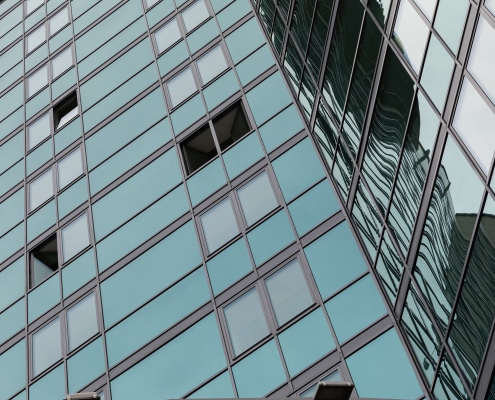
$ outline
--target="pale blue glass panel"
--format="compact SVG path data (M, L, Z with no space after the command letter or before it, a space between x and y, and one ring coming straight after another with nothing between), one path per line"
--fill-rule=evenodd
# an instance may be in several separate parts
M0 231L0 236L5 233L13 227L23 219L24 209L24 188L21 188L16 192L12 195L0 203L0 214L1 218Z
M7 399L25 386L26 382L26 343L24 339L0 355L0 376L2 376L2 383L0 386L0 398Z
M377 288L370 276L367 275L326 303L326 308L339 342L343 343L368 326L386 314L386 309L380 296Z
M264 45L243 61L236 66L236 70L242 85L245 86L255 78L265 71L275 63L274 59L271 53L268 45Z
M61 230L62 248L62 256L64 262L70 259L90 244L88 222L86 212Z
M2 118L10 114L20 106L21 106L24 98L24 86L22 82L11 89L6 93L4 93L0 99L0 108L2 111ZM2 134L5 135L11 132L9 131Z
M254 132L244 138L229 149L222 155L228 175L231 180L237 176L263 157L264 153L256 132Z
M153 125L166 115L166 110L163 95L160 89L156 89L125 112L89 138L85 141L88 169L92 169L98 164ZM107 144L101 147L101 143ZM146 118L141 117L146 114Z
M94 292L93 292L82 300L67 310L67 327L68 345L69 351L72 351L98 332L98 325L96 315L96 305Z
M82 132L81 121L79 117L78 117L60 130L56 133L54 137L55 143L55 150L56 154L63 150L80 137L82 136Z
M222 31L224 31L227 29L240 19L246 15L251 11L251 8L248 0L237 0L234 2L221 12L217 15L217 19Z
M212 253L239 233L239 228L237 224L231 202L229 197L228 197L206 212L200 217L203 230L206 241L208 252Z
M34 376L36 376L59 360L62 356L61 331L60 318L58 317L48 324L32 335L32 371Z
M24 162L25 161L21 160L1 175L0 176L0 193L6 193L10 189L16 184L23 180L24 174Z
M212 40L219 35L219 31L214 19L211 19L198 29L187 37L187 41L191 54L193 54Z
M57 273L45 281L30 292L28 294L28 322L29 324L61 301L61 294L59 280L59 274Z
M200 268L194 272L134 313L107 332L106 337L109 367L111 367L147 343L201 306L211 299L203 268Z
M22 125L23 116L23 112L22 108L20 108L0 123L0 134L1 135L3 140L4 135L11 132L21 125ZM29 118L33 115L31 114L26 118Z
M260 125L286 106L292 101L287 88L279 73L275 73L266 79L246 94L247 99L256 122L258 126Z
M29 242L56 223L56 213L55 200L52 200L33 214L27 219L27 241Z
M4 311L0 313L0 343L2 343L18 332L22 330L26 323L25 298L22 298L16 303Z
M176 76L170 80L167 84L169 94L172 108L178 105L192 94L197 91L196 85L190 66Z
M74 64L72 53L72 49L73 48L69 47L60 53L54 58L53 58L51 62L52 68L51 75L51 79L55 79L57 77L61 75L67 70Z
M129 263L106 280L101 283L101 295L105 326L109 327L152 297L199 265L201 261L198 242L192 221L188 222L137 258ZM120 290L130 285L133 287L133 295L129 296L127 292Z
M168 120L165 119L153 127L129 144L91 172L89 176L91 194L95 194L121 175L128 170L144 159L171 139L171 134ZM167 178L171 175L175 175L178 171L178 163L176 168L172 166L172 171L167 170Z
M13 400L27 400L27 392L28 391L24 390L21 392L16 396L11 399Z
M205 115L206 111L201 97L199 94L187 101L187 102L170 114L171 119L175 135L177 136L179 134L203 116Z
M22 223L15 228L1 238L0 239L0 262L2 262L14 253L19 249L24 246L25 236L24 224Z
M217 158L187 180L187 184L191 200L193 207L224 185L225 185L227 181L219 158Z
M32 96L39 91L44 87L48 85L48 65L44 65L44 66L26 78L27 92L27 98Z
M325 177L324 171L320 161L309 139L305 139L296 145L275 160L272 164L279 184L285 199L288 202L314 183Z
M148 12L147 11L146 15L148 22L150 28L156 25L157 23L163 21L164 17L174 11L175 9L173 1L161 1L160 3Z
M43 108L49 105L51 99L49 86L47 87L35 96L30 99L26 104L26 120L32 117Z
M322 297L324 299L338 290L363 273L367 270L364 260L348 227L347 223L342 223L306 247L304 250Z
M228 67L222 48L219 44L195 62L197 66L200 74L203 86L212 80L222 72Z
M49 36L53 36L56 33L63 27L69 23L69 17L68 10L67 6L50 17L48 21L49 29Z
M23 157L24 150L23 152L24 147L23 132L20 132L10 139L7 142L0 146L0 173L2 173L6 170L17 161Z
M340 210L340 205L330 186L328 181L324 180L310 190L294 201L289 206L289 211L299 236L303 235L336 212Z
M138 398L148 399L157 398L179 398L227 366L215 316L210 314L174 339L116 378L111 382L112 398L122 400L134 400Z
M97 245L98 265L100 272L106 269L115 262L161 230L189 210L188 200L183 185L181 185L124 225Z
M465 0L453 2L446 0L440 0L434 22L434 27L456 56L458 51L460 42L464 29L465 22L470 5L469 1Z
M189 58L189 54L185 42L181 41L158 58L157 61L161 76L167 75L170 71Z
M61 190L62 189L73 181L79 176L83 173L82 160L82 156L80 147L79 147L61 160L57 163L58 169L58 189Z
M38 147L36 149L26 156L26 176L32 173L39 168L48 161L52 159L53 155L53 141L50 139Z
M314 362L335 349L335 344L321 308L312 312L301 320L283 332L278 336L284 357L290 376L293 376Z
M186 398L192 399L221 398L235 398L230 377L228 370L202 387Z
M257 290L254 288L249 291L224 308L224 313L235 357L240 354L258 342L269 334L269 329L263 311Z
M0 92L2 92L11 85L18 79L22 76L24 72L24 68L22 63L19 63L13 68L2 76L2 80L0 82ZM7 43L11 43L10 41ZM9 52L5 53L6 54Z
M92 381L105 372L104 349L101 337L99 337L67 360L67 365L68 385L69 393L75 393Z
M87 186L87 182L86 178L82 178L74 184L57 196L58 208L59 220L67 215L73 210L84 202L88 200Z
M186 30L186 31L190 31L200 24L202 22L209 17L209 12L204 1L205 0L197 0L195 3L182 12L182 17Z
M1 271L0 272L0 311L6 308L23 295L25 284L25 268L24 257L21 257L14 262L9 266Z
M278 202L276 198L266 171L264 171L237 190L237 193L243 214L246 222L248 226L252 225L271 211L278 206Z
M279 327L284 324L311 305L313 301L300 265L299 261L295 259L265 280L265 282L271 303L273 307Z
M0 19L0 37L4 36L8 32L23 19L23 12L22 5L20 4L2 17ZM0 15L4 13L8 8L3 8L5 9L0 10ZM26 16L28 13L26 11ZM13 4L9 5L12 6Z
M56 51L58 49L63 46L72 39L72 27L73 26L69 25L63 29L51 38L49 40L48 45L49 43L50 52L52 53Z
M225 74L207 87L203 91L203 93L208 110L212 110L222 102L239 90L239 85L234 72L231 70Z
M262 397L280 385L285 382L286 378L280 357L274 340L272 340L232 367L233 374L239 397L244 398Z
M159 29L154 33L156 44L158 51L158 53L162 53L164 51L177 41L182 38L177 21L175 18Z
M44 172L35 179L29 183L29 210L33 210L42 204L47 200L54 194L53 181L53 174L51 166L47 171Z
M247 235L248 240L256 265L259 266L276 254L295 240L291 225L290 224L287 215L283 209L257 227Z
M347 365L359 397L401 399L411 399L419 397L423 394L409 360L395 330L391 329L346 359Z
M27 145L28 149L31 149L41 142L50 135L50 114L46 113L41 117L35 121L35 122L28 126L27 131Z
M216 295L247 274L253 270L245 241L241 238L209 261L207 263L208 272L214 294Z
M88 250L72 262L62 269L62 285L63 297L65 298L75 292L76 290L95 277L96 269L94 254L93 250Z
M52 100L56 99L77 83L77 75L76 70L77 69L73 68L65 73L52 83L51 87L52 91Z
M55 369L29 387L29 400L40 400L63 399L66 395L65 391L65 387L64 366L60 365Z
M252 18L225 38L233 63L236 64L252 52L262 45L266 43L266 39L263 34L257 22L256 18Z
M43 24L29 34L26 38L26 53L30 53L42 43L46 41L46 26L47 25Z
M21 41L8 50L2 55L4 63L0 64L0 75L4 75L8 71L15 65L23 59L24 55L24 51L23 42Z

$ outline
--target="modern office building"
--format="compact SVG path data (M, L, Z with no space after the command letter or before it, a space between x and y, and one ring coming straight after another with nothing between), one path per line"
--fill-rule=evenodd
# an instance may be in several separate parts
M494 399L495 239L492 160L495 144L495 91L491 50L495 37L495 2L439 1L278 0L5 0L0 1L0 400L52 400L80 391L94 391L111 400L310 396L318 380L345 380L355 384L354 396L399 399Z

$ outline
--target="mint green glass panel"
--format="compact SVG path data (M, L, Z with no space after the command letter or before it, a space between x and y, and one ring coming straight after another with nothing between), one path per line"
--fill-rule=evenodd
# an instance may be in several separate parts
M284 210L281 210L246 235L248 239L256 266L259 266L269 259L295 240L295 238L288 217Z
M355 240L346 222L344 222L325 234L309 245L305 247L304 251L319 289L321 296L324 299L340 289L351 281L356 278L367 270L364 260L358 248Z
M25 70L26 72L31 70L31 69L35 67L48 57L48 45L44 44L25 58Z
M232 370L239 398L249 398L262 397L280 385L285 382L286 378L280 357L274 340L272 340L233 366Z
M109 367L113 366L185 317L211 299L204 271L200 268L170 288L162 294L131 315L107 332L106 337Z
M79 116L78 118L74 120L57 132L54 137L55 143L55 153L57 154L68 146L80 137L82 136L81 120Z
M40 7L25 19L25 31L27 31L30 29L42 19L46 16L44 7Z
M228 287L253 270L246 244L243 238L241 238L226 249L207 262L207 268L214 295L218 294Z
M65 397L65 384L64 369L63 365L61 365L55 369L29 387L29 400L39 400L62 399Z
M173 1L161 1L157 6L153 7L150 11L145 14L147 18L149 27L151 28L164 19L170 13L175 10L174 6Z
M96 270L94 250L90 249L79 257L70 263L62 269L62 286L63 298L67 297L95 277Z
M27 398L27 394L26 390L24 390L21 392L16 396L11 399L13 400L26 400Z
M24 149L24 133L25 132L21 131L2 145L0 147L0 173L2 173L8 169L12 165L23 157Z
M278 336L284 357L290 376L293 376L305 368L336 348L329 328L321 308L320 307L283 332Z
M55 200L52 200L40 209L30 216L27 220L27 241L28 243L56 223L56 213Z
M50 53L54 52L61 47L71 40L72 40L73 35L72 34L72 27L73 26L69 25L63 29L50 39L49 40L49 45Z
M25 280L25 268L24 257L21 257L10 265L1 271L0 272L0 310L3 310L10 305L24 294Z
M221 10L227 5L233 1L231 0L212 0L214 1L210 1L210 2L215 13L217 13Z
M251 11L251 8L248 0L236 0L225 9L217 15L217 19L219 24L222 31L223 32Z
M158 58L157 61L161 77L167 74L176 67L183 62L189 58L189 54L185 42L181 41Z
M0 81L0 92L2 92L13 83L23 75L24 71L23 65L24 64L20 63L10 70L10 71L3 75L1 80Z
M69 187L57 196L58 209L59 219L63 218L76 208L83 203L88 200L87 185L87 181L85 177L83 177Z
M61 296L59 278L60 280L59 274L55 273L54 275L42 283L33 290L28 293L28 323L32 322L44 313L53 307L61 301Z
M138 398L146 399L159 398L179 398L224 368L226 364L223 348L214 314L210 314L174 339L116 378L111 381L112 398L122 400L134 400Z
M264 154L263 149L259 140L257 133L253 131L250 135L238 142L226 152L222 155L230 181L244 171L256 162L263 158Z
M227 46L231 55L232 61L236 64L259 47L267 42L257 22L256 18L252 18L225 38Z
M470 5L469 1L465 0L450 2L447 0L440 0L435 18L434 27L436 30L447 44L455 55L457 55L461 38L464 30L464 26Z
M206 112L201 96L197 94L180 107L170 114L171 119L175 135L177 136L179 134L187 128L206 114Z
M52 92L52 100L56 99L77 83L77 76L76 69L77 68L73 67L67 71L62 75L52 82L51 86Z
M78 63L78 71L80 79L84 78L96 68L117 53L143 33L146 31L146 25L143 17L142 17L128 26L107 42L83 60ZM85 35L76 41L76 45L78 45L82 39L84 41ZM110 17L114 17L113 13ZM114 26L106 28L114 28ZM120 25L121 21L117 23Z
M53 155L53 141L50 139L38 147L36 149L26 156L26 175L29 175L48 161L52 159Z
M24 339L0 355L0 374L3 378L0 387L0 398L5 399L9 398L24 387L26 383L26 343Z
M299 236L303 235L329 217L340 210L340 205L328 181L324 180L294 201L289 206L289 211Z
M26 326L25 298L23 298L4 311L0 313L0 343L2 343L11 337L15 334L24 329L25 324Z
M423 394L411 365L397 334L395 329L391 329L346 359L347 365L359 397L379 398L411 399L419 397Z
M0 176L0 193L5 193L9 190L15 185L24 179L24 163L22 159Z
M29 100L26 104L26 119L29 119L33 116L43 108L49 105L51 97L50 92L50 88L46 87L45 89Z
M17 26L8 33L2 37L1 36L0 43L0 48L4 49L10 45L10 44L15 42L23 32L23 28L21 23L20 22ZM18 22L22 21L22 17L18 19ZM1 24L3 22L0 22L0 26Z
M219 35L218 28L214 19L212 19L206 23L187 37L187 41L191 54L193 54L208 43L214 38Z
M65 0L48 0L47 3L47 13L49 14L59 6L64 3L65 3Z
M287 88L284 83L279 73L275 73L248 92L246 96L257 125L260 125L286 106L292 101Z
M255 78L275 64L275 62L268 45L263 46L237 65L236 68L237 73L242 85L245 86Z
M226 184L227 181L219 158L218 158L196 173L187 180L187 184L191 200L193 207L199 203L222 186Z
M239 85L235 76L234 70L231 70L225 74L218 79L203 90L203 93L208 110L212 110L222 102L239 90Z
M67 365L68 385L69 393L75 393L80 390L89 383L105 372L104 351L103 343L101 337L99 337L67 360Z
M94 225L95 237L97 241L106 235L157 199L163 195L174 186L181 181L181 174L176 153L174 147L128 179L101 199L92 205ZM125 203L121 199L126 199Z
M22 247L24 246L25 236L24 224L22 223L1 238L0 239L0 262L2 262Z
M221 398L235 398L233 390L232 385L228 371L226 371L213 380L208 383L199 389L186 398L192 399Z
M115 262L161 230L189 210L189 206L184 187L181 185L130 221L118 229L113 234L102 241L97 245L98 265L100 272L106 269Z
M112 154L152 126L166 115L166 110L163 95L160 89L156 89L134 105L121 115L94 134L85 141L88 167L90 170L100 163ZM146 118L141 117L146 114ZM105 142L105 146L100 145Z
M325 173L317 155L309 139L306 138L290 149L272 163L277 179L285 199L288 202L314 183L325 177Z
M23 110L24 109L20 108L0 123L0 133L1 139L2 139L9 133L13 131L21 125L22 125L23 115Z
M2 55L2 62L0 65L0 76L4 75L8 71L15 65L22 61L24 56L24 48L23 41L21 41L15 45L7 51Z
M133 141L94 170L89 174L91 195L95 194L121 175L144 159L172 138L168 120L165 119L147 131L142 135ZM169 176L169 170L165 176Z
M190 221L172 233L160 242L101 283L101 293L104 318L106 327L110 326L145 302L168 286L175 282L201 263L201 258L193 223ZM133 286L133 297L120 289L129 285Z
M326 303L326 308L339 342L343 343L368 326L386 314L386 309L376 286L370 276L367 275L339 294Z
M22 82L12 88L8 92L3 94L0 98L0 108L2 111L2 117L10 114L21 106L23 102L24 96L24 86ZM10 132L5 133L11 133Z
M0 203L0 213L1 217L0 232L0 236L4 234L12 228L18 223L22 221L24 217L24 188L21 188L16 192L6 199Z
M13 9L7 14L0 18L0 37L4 36L8 32L22 20L23 16L23 9L22 4L20 4ZM0 16L4 11L6 10L0 10Z

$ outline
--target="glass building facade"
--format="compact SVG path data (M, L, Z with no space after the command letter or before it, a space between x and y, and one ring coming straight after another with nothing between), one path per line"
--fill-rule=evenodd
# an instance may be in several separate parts
M354 396L399 399L495 399L494 365L495 259L493 168L495 90L491 72L495 63L489 44L495 35L495 2L471 1L280 0L2 0L0 10L0 400L61 400L68 392L93 391L110 400L312 396L316 381L343 380L355 383Z

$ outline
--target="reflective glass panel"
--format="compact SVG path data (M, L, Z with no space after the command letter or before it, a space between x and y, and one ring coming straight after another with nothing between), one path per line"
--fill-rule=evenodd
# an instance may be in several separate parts
M152 6L160 1L161 0L145 0L146 6L148 8L152 7Z
M205 213L201 217L200 216L206 240L209 253L211 253L220 247L229 240L236 235L239 231L232 206L229 198L227 198Z
M28 97L30 97L36 93L48 84L48 69L46 65L41 68L33 74L27 78L28 93Z
M485 0L484 4L492 13L493 14L495 15L495 0ZM494 379L495 381L495 376Z
M42 43L46 40L46 34L45 23L38 28L27 36L26 40L27 44L27 49L26 49L28 53L30 52L36 48Z
M72 53L72 49L69 47L57 56L52 60L52 79L54 79L60 75L68 69L73 65Z
M278 203L272 189L267 173L263 172L238 190L237 192L246 221L247 225L250 226L269 212L277 207Z
M176 19L174 19L168 23L156 32L155 31L155 36L158 52L159 53L164 51L181 38L181 34Z
M68 343L69 351L71 351L83 343L89 338L98 332L98 328L96 314L96 306L94 293L92 293L74 306L67 310L68 338Z
M193 75L191 70L189 67L175 77L167 84L170 96L172 107L176 106L188 97L197 90Z
M202 79L203 85L205 85L213 79L228 67L221 47L217 46L197 61L197 65Z
M53 195L53 191L52 170L50 169L44 173L34 181L30 183L29 187L30 205L30 210L33 210L43 203L49 198Z
M437 0L414 0L416 4L420 7L423 12L431 22L432 18L433 20L433 15L436 6Z
M31 149L41 142L50 135L50 118L48 113L37 120L27 128L28 145L28 149Z
M59 189L62 189L74 180L83 173L82 162L81 150L82 149L78 148L63 159L58 163L58 183Z
M68 10L69 9L65 8L59 12L52 17L50 18L49 22L50 32L50 36L52 36L63 27L67 24L69 23L69 19Z
M88 227L87 218L86 214L83 214L63 229L62 230L62 242L63 258L65 262L71 258L81 250L89 245L89 234Z
M235 357L266 336L269 332L260 301L256 288L254 288L248 292L226 307L225 306L224 312Z
M199 0L188 8L183 12L182 11L182 16L187 33L197 26L203 21L209 17L209 13L204 0Z
M26 14L26 15L30 13L44 3L44 0L25 0Z
M56 317L56 319L37 332L32 337L32 361L33 375L36 376L41 372L61 358L61 336L60 319Z

